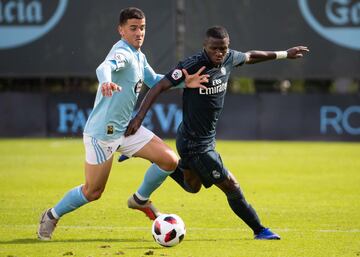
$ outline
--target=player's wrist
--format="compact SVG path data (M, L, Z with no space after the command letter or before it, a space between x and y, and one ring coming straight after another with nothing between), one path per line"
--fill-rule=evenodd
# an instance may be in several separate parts
M288 56L288 52L286 51L275 51L276 59L286 59Z
M143 121L143 120L145 116L144 114L138 113L137 113L135 117L141 121Z

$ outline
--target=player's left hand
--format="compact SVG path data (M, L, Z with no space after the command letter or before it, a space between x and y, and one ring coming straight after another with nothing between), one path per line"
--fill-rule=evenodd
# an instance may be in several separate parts
M140 117L136 116L129 122L129 123L127 128L124 134L125 137L135 134L140 127L142 123L142 119Z
M191 75L190 76L186 70L187 69L182 69L183 74L184 72L185 78L185 84L187 88L201 88L206 89L206 87L201 83L208 83L208 81L209 75L207 74L200 75L202 71L207 67L203 66L195 73Z
M304 46L295 46L297 47L293 47L287 50L287 58L290 59L294 59L303 57L303 55L309 51L308 47Z
M115 83L111 82L104 82L103 84L102 82L101 89L102 95L106 97L111 97L113 94L113 92L119 92L123 89L120 86Z

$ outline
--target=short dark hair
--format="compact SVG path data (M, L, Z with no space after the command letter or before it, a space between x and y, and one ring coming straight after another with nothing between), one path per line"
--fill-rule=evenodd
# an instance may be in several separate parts
M224 27L220 26L216 26L209 28L206 32L206 36L207 38L211 37L219 39L229 38L229 35L227 31Z
M133 19L144 19L145 17L145 15L143 11L138 8L134 7L127 7L129 8L122 9L120 12L119 21L119 25L123 25L128 21L126 20Z

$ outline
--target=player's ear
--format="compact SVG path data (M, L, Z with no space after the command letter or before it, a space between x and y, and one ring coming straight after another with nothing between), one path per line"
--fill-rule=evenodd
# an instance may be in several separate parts
M123 30L123 29L121 25L118 25L118 29L117 27L118 33L119 33L122 38L124 33Z
M206 37L203 42L203 48L205 49L207 45L208 40L207 39Z

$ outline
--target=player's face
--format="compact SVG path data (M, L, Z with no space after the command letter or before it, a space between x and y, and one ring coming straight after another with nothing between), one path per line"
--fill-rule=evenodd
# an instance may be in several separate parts
M211 37L210 37L206 39L204 44L204 48L211 62L216 66L222 64L228 52L229 46L229 38L220 39Z
M133 18L135 19L130 19L124 24L118 27L118 30L122 38L135 48L138 49L142 46L144 40L145 34L145 19L137 19Z

